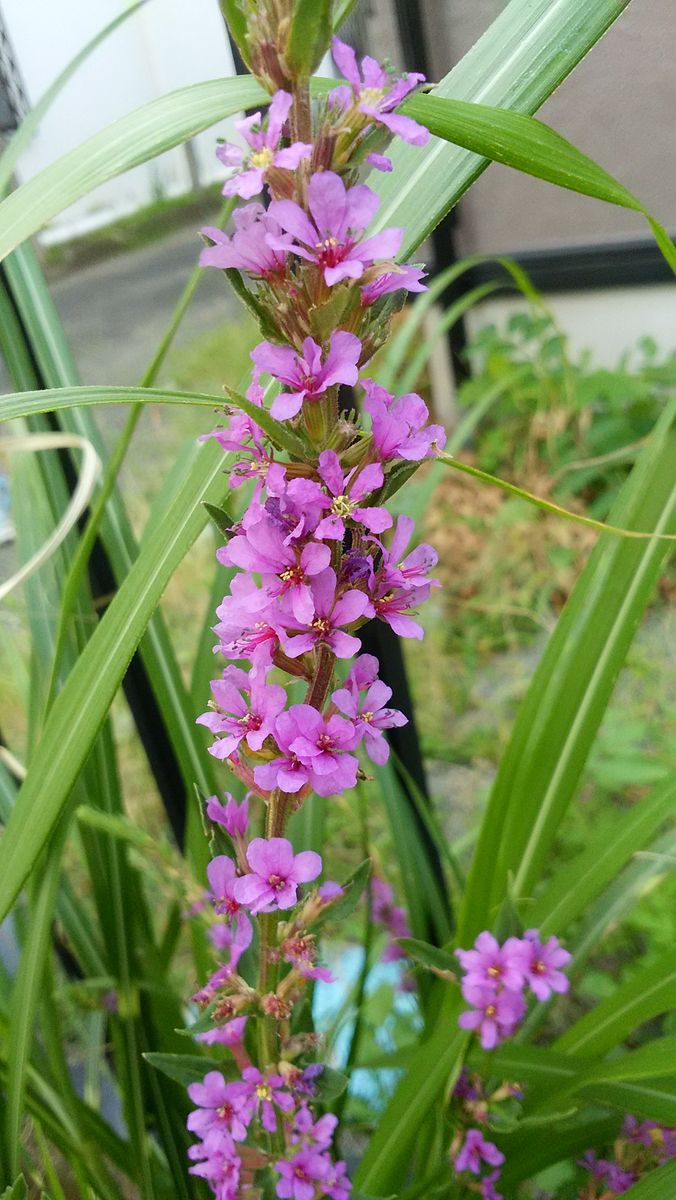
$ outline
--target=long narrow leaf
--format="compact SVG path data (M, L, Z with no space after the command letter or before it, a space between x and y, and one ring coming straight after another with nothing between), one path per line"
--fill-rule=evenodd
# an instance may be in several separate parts
M242 110L265 102L269 99L252 77L237 77L195 84L158 99L123 117L70 151L19 188L0 204L0 260L65 208L109 179L185 141L217 122Z
M435 96L418 95L409 99L403 107L410 116L423 124L434 134L485 157L565 188L638 212L648 220L667 261L676 271L676 250L667 234L639 200L622 184L556 132L531 116L491 106Z

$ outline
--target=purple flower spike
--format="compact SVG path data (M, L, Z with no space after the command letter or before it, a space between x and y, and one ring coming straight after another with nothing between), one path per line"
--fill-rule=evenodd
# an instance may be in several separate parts
M389 132L416 146L424 146L429 139L429 131L409 117L392 112L418 84L425 81L425 76L419 73L410 73L394 83L386 70L370 56L365 56L362 60L360 73L354 50L335 36L332 43L333 56L338 68L350 85L350 89L342 87L331 93L330 98L341 107L350 95L358 110L377 124L384 126Z
M498 1167L503 1164L505 1160L504 1155L494 1144L485 1140L478 1129L469 1129L462 1147L455 1159L454 1165L458 1172L468 1171L476 1175L480 1174L483 1162Z
M221 735L209 749L213 756L220 759L229 758L237 749L242 739L254 753L260 750L265 740L272 732L275 719L286 704L286 691L279 685L267 685L262 677L251 674L235 666L227 666L223 672L222 679L212 681L210 685L217 709L203 714L197 719L197 723L205 726L214 734Z
M326 284L330 286L344 279L359 279L374 261L394 259L399 249L403 234L403 229L390 228L363 241L361 236L378 209L379 199L365 184L347 188L339 176L330 170L313 174L308 185L308 203L311 219L298 204L290 200L272 201L268 214L284 229L286 237L269 236L269 244L273 249L286 251L316 264L323 273Z
M235 899L254 913L288 909L297 902L297 889L300 884L314 880L321 873L322 863L320 855L312 851L305 851L295 856L291 844L286 838L256 838L248 845L247 860L252 872L236 880L234 887Z
M280 90L273 95L268 111L266 127L262 127L261 113L257 113L236 122L236 128L248 144L246 150L226 142L217 148L217 156L226 166L236 168L237 172L224 186L222 195L229 196L238 195L246 200L262 192L267 174L273 168L296 169L301 161L312 153L312 144L297 142L284 149L279 149L282 132L292 104L292 95Z
M271 406L271 414L278 420L290 419L299 412L305 400L316 400L329 388L338 384L354 385L358 377L358 363L361 352L361 342L356 336L345 331L335 331L331 334L328 354L322 364L322 349L310 336L304 340L302 355L289 346L281 346L268 342L261 343L252 351L251 356L257 367L282 383L288 390L275 398Z

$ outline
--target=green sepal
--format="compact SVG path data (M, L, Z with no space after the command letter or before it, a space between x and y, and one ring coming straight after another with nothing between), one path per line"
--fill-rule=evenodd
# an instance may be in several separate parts
M317 68L330 45L332 30L332 0L296 0L292 20L291 28L285 54L287 65L300 79L308 79Z

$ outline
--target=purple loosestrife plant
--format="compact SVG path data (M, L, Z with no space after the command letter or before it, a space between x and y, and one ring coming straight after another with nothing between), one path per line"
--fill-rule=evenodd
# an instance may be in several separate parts
M415 545L413 520L399 515L395 527L386 503L397 466L418 464L444 446L445 435L416 393L395 397L368 378L368 367L406 293L425 290L420 267L394 262L404 232L396 227L367 235L379 199L358 177L365 161L387 170L383 151L392 135L423 146L428 132L395 108L423 79L415 73L398 80L369 57L358 66L352 50L334 38L333 54L347 81L312 106L306 77L283 66L250 14L253 69L273 96L265 119L258 114L238 123L246 148L222 145L217 155L231 171L224 194L258 200L235 210L233 234L207 227L201 265L237 271L263 321L266 336L252 352L253 373L244 413L234 397L213 435L230 457L227 468L232 486L253 480L253 497L216 557L236 572L217 612L217 649L227 663L212 684L209 708L198 720L215 737L209 751L246 787L246 800L208 798L205 811L227 852L215 855L207 871L214 923L208 931L218 962L193 999L209 1011L196 1037L232 1056L236 1077L214 1069L190 1089L191 1171L207 1180L218 1200L276 1194L281 1200L347 1200L351 1187L345 1165L332 1150L338 1119L316 1111L324 1073L316 1034L298 1031L292 1019L312 980L334 981L320 960L316 926L343 900L343 887L321 880L322 858L314 848L297 854L285 834L288 817L315 796L335 797L365 778L359 750L378 765L388 760L387 731L405 724L373 656L361 653L360 629L367 620L382 620L404 638L424 636L415 614L431 592L437 556L431 545ZM463 993L472 1007L460 1020L490 1048L512 1033L524 1014L526 986L542 999L568 985L560 970L568 957L553 938L543 946L532 931L502 947L486 932L472 951L458 953L464 970ZM484 1197L492 1199L504 1155L473 1127L455 1148L455 1172L477 1177ZM406 957L396 939L410 937L407 919L384 878L371 883L372 918L389 932L386 960ZM341 415L339 386L358 387L363 417Z

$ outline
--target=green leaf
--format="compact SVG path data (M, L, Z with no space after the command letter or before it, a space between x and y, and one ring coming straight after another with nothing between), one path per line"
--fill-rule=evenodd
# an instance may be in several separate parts
M222 15L246 65L251 69L250 58L247 35L247 19L239 0L219 0Z
M534 113L626 8L628 0L536 0L510 0L484 34L433 91L432 96L476 102L525 113ZM489 164L486 158L438 139L433 139L422 149L397 142L389 153L395 169L387 175L373 171L367 182L381 197L381 205L369 233L391 226L403 226L405 230L399 257L407 261L445 214Z
M243 411L265 431L274 445L284 449L293 456L303 460L307 457L308 447L306 443L292 431L289 425L277 420L270 415L269 411L255 405L250 401L226 385L224 389L227 395L229 403Z
M23 418L46 412L59 412L74 408L112 404L163 403L182 406L205 407L213 411L222 410L226 402L223 397L200 393L178 392L152 388L120 387L106 385L65 387L10 393L0 398L0 421Z
M353 912L368 884L371 875L372 865L370 859L365 859L342 885L343 895L326 905L312 924L313 929L319 928L325 924L337 920L343 920Z
M7 144L0 158L0 194L4 193L10 182L18 161L31 142L51 105L74 74L91 53L124 22L145 4L147 0L137 0L117 16L95 35L72 59L27 114Z
M378 1125L355 1175L355 1186L384 1196L404 1178L411 1161L411 1150L420 1130L445 1088L451 1086L459 1074L469 1038L456 1028L457 1010L447 994L440 1008L436 1032L430 1040L419 1047L414 1063L399 1084L384 1113L379 1116Z
M415 938L402 937L394 939L408 957L433 970L457 972L457 961L452 955L436 947Z
M217 504L224 500L225 486L222 476L223 457L219 449L206 443L199 450L195 468L188 474L165 513L144 544L144 548L56 698L0 844L0 920L4 918L58 820L133 653L171 575L207 520L201 503L206 499Z
M217 122L244 109L269 102L269 98L252 77L236 77L209 81L180 89L127 114L64 155L21 186L0 204L0 259L41 228L57 214L107 180L185 141Z
M196 1055L168 1054L156 1052L145 1052L143 1057L150 1065L169 1078L185 1086L195 1082L202 1082L207 1072L211 1070L221 1070L221 1064L203 1056Z
M640 213L646 217L656 235L661 249L672 269L676 270L676 250L666 233L651 216L643 205L627 188L553 130L531 116L492 106L429 95L415 95L405 102L401 110L422 123L434 134L485 157L560 186Z
M676 778L667 781L653 792L651 796L642 799L627 813L614 812L580 855L569 864L558 870L548 886L523 912L529 923L538 928L545 937L563 931L588 908L636 851L644 847L664 822L674 815L676 798Z
M664 542L619 539L606 535L598 542L565 607L521 705L507 751L503 757L485 815L471 869L460 922L459 944L469 945L479 931L490 923L505 895L510 871L514 874L514 895L523 899L531 894L560 822L572 798L590 748L638 622L657 582L666 547ZM676 490L673 479L676 430L673 425L675 405L666 408L611 511L614 523L662 533L672 527L676 512Z
M329 1104L344 1092L348 1084L348 1077L343 1073L332 1068L325 1066L323 1070L317 1079L317 1097L322 1103Z
M290 33L285 56L294 73L302 79L307 79L315 71L329 47L332 30L332 0L295 0Z
M586 1054L603 1055L618 1045L642 1023L660 1014L676 1008L676 951L672 951L646 967L642 967L628 982L622 985L608 998L599 1003L575 1023L555 1044L555 1050L573 1055Z
M24 1176L20 1175L15 1181L14 1184L7 1187L0 1196L0 1200L27 1200L27 1188Z

